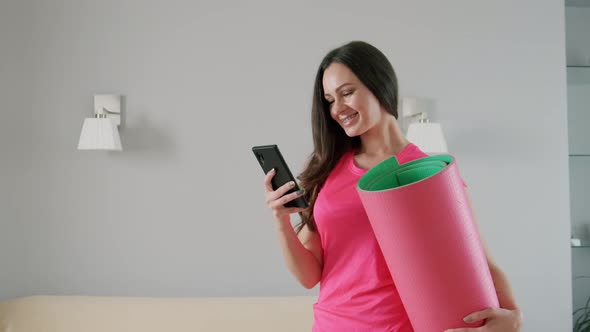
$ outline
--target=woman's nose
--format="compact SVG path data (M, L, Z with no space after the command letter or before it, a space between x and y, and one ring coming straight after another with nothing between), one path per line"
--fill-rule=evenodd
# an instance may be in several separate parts
M339 98L338 98L334 100L332 104L332 112L334 115L338 115L345 107L343 106L345 106L341 99Z

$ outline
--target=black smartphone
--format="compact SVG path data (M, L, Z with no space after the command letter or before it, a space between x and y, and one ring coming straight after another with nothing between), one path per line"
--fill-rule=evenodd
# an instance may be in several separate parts
M271 182L274 191L275 190L290 181L295 182L295 187L288 191L285 195L299 190L297 183L283 157L277 145L267 145L263 146L254 146L252 150L262 169L265 175L272 169L274 168L276 172ZM299 197L283 205L286 207L293 207L308 208L308 203L303 197Z

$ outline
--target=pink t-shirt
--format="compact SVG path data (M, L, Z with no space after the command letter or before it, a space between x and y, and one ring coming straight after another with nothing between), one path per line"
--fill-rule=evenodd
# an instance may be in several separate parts
M412 332L413 330L389 271L357 192L356 186L359 179L367 170L359 168L354 162L354 155L352 151L344 155L330 174L320 192L314 206L314 215L323 248L323 272L320 284L320 292L318 300L314 307L314 319L313 332L357 331L386 332ZM400 164L427 156L415 145L411 143L395 156Z

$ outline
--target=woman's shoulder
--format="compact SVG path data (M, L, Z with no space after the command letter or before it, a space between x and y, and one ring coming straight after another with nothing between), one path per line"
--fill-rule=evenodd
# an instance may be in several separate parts
M424 152L416 145L415 144L410 142L404 148L404 149L397 154L396 157L399 163L401 164L414 160L422 158L429 156Z

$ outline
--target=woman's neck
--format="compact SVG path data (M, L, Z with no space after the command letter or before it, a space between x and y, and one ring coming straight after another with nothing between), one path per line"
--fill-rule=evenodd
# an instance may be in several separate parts
M409 142L403 134L394 116L386 112L383 116L382 121L377 125L361 135L361 146L358 153L373 157L387 157L392 156L400 152Z

